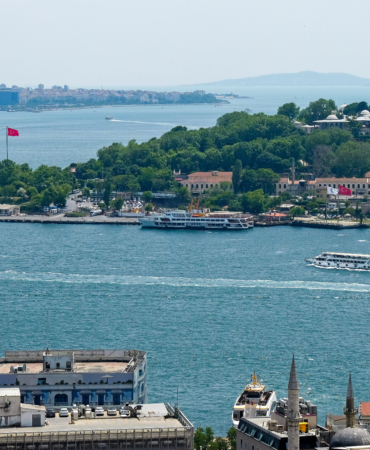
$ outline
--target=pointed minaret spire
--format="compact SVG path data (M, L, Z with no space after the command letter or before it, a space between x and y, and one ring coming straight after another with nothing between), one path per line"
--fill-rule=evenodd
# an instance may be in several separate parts
M295 362L294 355L293 353L293 357L291 367L289 382L288 386L288 390L292 389L295 390L299 390L299 385L297 376Z
M355 400L354 395L351 377L351 372L349 375L349 380L347 389L346 400L346 405L344 409L344 411L346 418L346 427L354 427L355 425L355 417L358 412L357 408L355 407L354 400Z
M300 450L299 429L299 425L301 418L299 406L299 385L296 370L294 354L293 354L288 387L288 412L287 416L288 436L288 446L289 450Z
M354 398L354 394L353 389L351 378L351 372L349 375L349 380L348 384L347 393L346 397L349 398Z

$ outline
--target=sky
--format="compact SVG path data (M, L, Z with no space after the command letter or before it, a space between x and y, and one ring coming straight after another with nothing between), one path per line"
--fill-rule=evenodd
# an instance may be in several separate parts
M322 72L345 72L366 78L370 78L370 59L366 57L366 46L370 0L358 0L354 3L342 0L157 0L0 0L0 82L7 85L32 86L42 83L47 87L66 84L72 87L131 87L188 85L267 74L297 72L307 70Z

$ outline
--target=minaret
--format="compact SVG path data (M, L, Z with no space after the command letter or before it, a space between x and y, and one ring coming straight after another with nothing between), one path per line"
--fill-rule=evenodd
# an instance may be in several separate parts
M354 395L351 378L351 374L349 374L349 379L346 398L346 406L344 409L344 413L346 417L346 427L354 427L355 425L355 417L358 411L354 404Z
M288 387L288 412L287 416L288 434L288 450L299 450L300 447L299 442L299 424L301 418L299 408L299 384L298 382L295 364L294 353L293 356Z

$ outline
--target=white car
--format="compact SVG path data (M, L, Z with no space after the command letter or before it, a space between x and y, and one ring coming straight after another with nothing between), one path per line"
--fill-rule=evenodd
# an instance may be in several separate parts
M130 417L130 412L128 410L122 409L121 409L119 413L122 418Z
M104 416L104 409L101 407L97 407L95 410L95 416Z
M69 413L67 408L61 408L59 412L59 417L69 417Z
M109 407L107 411L107 415L110 416L115 416L117 415L117 411L116 408L112 407Z

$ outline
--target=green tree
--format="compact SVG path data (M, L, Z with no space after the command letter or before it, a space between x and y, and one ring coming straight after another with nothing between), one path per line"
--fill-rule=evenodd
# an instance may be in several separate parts
M253 191L242 194L240 201L243 212L248 212L256 214L260 214L266 210L268 205L268 200L265 196L262 189L257 190Z
M241 180L242 170L242 164L240 160L238 158L235 162L233 169L232 176L232 181L234 192L236 195L238 193L239 189L239 184Z
M230 427L227 433L227 439L229 443L229 449L232 450L236 450L236 441L237 435L236 428L234 427Z
M84 187L83 191L82 192L83 196L86 196L87 198L90 197L91 194L90 189L89 187Z
M351 207L347 207L343 212L343 215L349 214L350 215L353 217L357 214L356 213L355 209Z
M148 203L145 207L145 211L149 212L153 210L153 206L152 203Z
M147 203L151 202L151 201L153 197L153 195L151 191L145 191L142 196L143 201Z
M26 201L28 199L28 195L27 194L26 189L25 189L22 187L20 187L17 191L17 196L22 198L22 201Z
M116 198L115 200L111 201L111 206L114 210L119 211L121 210L124 203L124 202L123 198Z
M200 450L200 447L205 450L209 448L209 444L212 443L214 437L214 433L211 427L206 427L204 430L202 427L198 427L200 428L197 428L194 434L194 445L196 449L196 450Z
M358 121L352 118L349 118L348 121L348 127L352 134L353 134L354 138L358 138L360 133L361 125L362 124Z
M319 100L311 102L307 108L301 110L300 115L299 113L298 119L303 121L308 124L313 124L313 121L326 119L327 116L332 114L337 108L335 102L330 99L328 100L320 98Z
M299 114L300 109L295 103L291 102L292 103L286 103L282 106L279 107L277 113L279 115L283 115L287 117L292 121L296 119Z
M334 172L337 177L363 177L366 172L370 170L370 143L359 143L355 141L349 141L339 146L336 155L336 163L333 169Z
M108 207L110 203L110 197L112 190L112 184L108 181L107 180L104 184L104 189L103 198L104 202L107 206Z
M296 217L305 215L305 209L301 206L295 206L289 211L289 215L294 218Z

